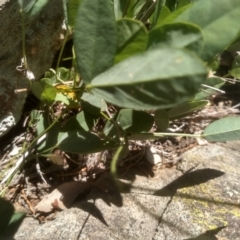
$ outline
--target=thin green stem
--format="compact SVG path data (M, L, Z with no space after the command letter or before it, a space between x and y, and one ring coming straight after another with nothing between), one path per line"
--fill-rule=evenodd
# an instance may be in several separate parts
M100 113L106 120L110 121L114 124L112 121L112 119L108 117L105 113L101 111Z
M57 72L57 78L58 76L58 67L59 67L63 52L65 46L68 39L68 33L69 35L68 30L67 28L67 33L64 38L63 44L61 48L57 63L57 68L56 66Z
M177 133L153 133L155 137L156 136L176 136L176 137L180 136L185 137L193 137L197 138L201 137L201 134L191 134Z
M128 139L131 140L144 140L155 139L161 137L167 136L182 137L187 137L200 138L203 136L200 134L192 134L176 133L142 133L140 134L134 134L130 136L128 136Z
M79 78L80 80L79 74L77 68L76 60L76 56L74 46L72 48L72 55L73 55L72 59L72 63L74 70L74 80L73 87L75 87L80 84L80 82ZM77 84L78 82L79 84Z
M68 58L63 58L62 61L68 61L74 59L71 57L66 57Z
M22 48L23 54L24 64L24 68L27 69L28 69L28 67L26 55L26 50L25 39L26 41L25 34L25 13L23 9L21 7L20 9L21 18L22 34Z
M111 162L110 170L112 175L116 178L117 178L117 162L122 151L123 151L124 147L124 145L123 145L119 146L119 147L115 153L113 158Z

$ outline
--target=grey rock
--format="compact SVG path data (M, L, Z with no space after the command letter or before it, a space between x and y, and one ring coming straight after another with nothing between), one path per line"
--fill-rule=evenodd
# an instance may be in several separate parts
M102 191L97 188L92 188L90 192L78 199L70 209L58 213L55 220L39 225L33 218L26 218L14 237L18 240L25 239L92 239L140 239L144 240L187 239L240 239L240 185L239 181L240 175L240 152L226 147L213 144L205 146L199 146L185 153L182 160L177 169L158 169L153 176L148 165L133 168L121 176L121 187L119 191L119 181L114 181L109 174L101 175L97 182L109 192Z
M54 221L48 222L40 226L30 223L34 221L33 219L26 219L15 236L15 239L103 239L150 239L157 228L159 219L171 197L164 197L160 200L158 196L152 195L156 190L164 186L180 175L179 171L167 169L156 176L152 178L148 178L140 171L133 170L124 175L123 182L131 183L131 188L127 183L124 188L119 192L118 187L109 174L102 175L98 181L98 185L100 182L109 191L103 192L96 188L92 189L85 199L74 204L71 209L59 213Z
M214 144L208 144L210 145L197 147L187 152L183 155L183 160L178 167L184 174L181 179L178 179L176 190L172 200L163 216L162 221L159 225L158 230L154 238L155 240L160 239L172 240L183 239L240 239L240 185L239 181L240 173L240 152L231 149L226 146L221 146ZM186 172L192 168L191 172ZM174 185L170 188L174 189Z
M27 92L16 93L15 89L23 89L29 87L29 81L25 76L24 72L19 71L15 69L21 65L21 59L23 58L22 39L21 14L20 16L18 1L14 0L0 0L0 20L1 24L0 33L0 137L2 136L18 122L20 118L27 94ZM29 68L33 73L36 80L40 78L48 68L50 68L54 55L61 45L63 36L60 35L63 33L62 26L64 17L62 4L62 0L50 0L45 6L39 14L33 18L26 18L25 24L26 50L26 54Z

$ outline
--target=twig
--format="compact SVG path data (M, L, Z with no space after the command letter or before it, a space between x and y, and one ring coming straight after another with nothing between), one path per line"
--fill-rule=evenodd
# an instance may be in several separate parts
M36 161L37 161L36 165L36 169L41 178L46 185L47 183L47 182L43 176L42 172L41 171L39 161L39 157L37 153L36 156Z
M21 196L27 204L30 210L34 215L35 213L35 211L27 197L24 192L24 190L21 191L22 195Z
M200 85L206 88L213 89L211 90L217 91L223 94L225 94L225 91L212 87L208 85L202 84Z

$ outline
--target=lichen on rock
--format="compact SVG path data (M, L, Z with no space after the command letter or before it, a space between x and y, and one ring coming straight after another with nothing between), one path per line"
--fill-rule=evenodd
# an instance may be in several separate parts
M27 94L27 91L16 93L16 89L29 88L29 81L23 73L16 68L20 65L23 57L22 40L22 30L20 10L17 0L0 0L0 20L1 24L0 33L0 112L0 137L7 133L20 119ZM62 2L61 0L50 0L44 7L38 15L31 18L25 18L25 33L26 55L29 68L33 73L37 81L51 65L56 52L61 46L63 38L63 28L62 28L64 17ZM13 116L9 122L9 116Z

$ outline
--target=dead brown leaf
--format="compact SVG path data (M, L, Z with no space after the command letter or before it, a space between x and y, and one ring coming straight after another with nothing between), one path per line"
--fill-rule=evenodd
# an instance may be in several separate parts
M93 186L95 184L88 182L80 182L70 181L72 182L67 182L62 184L56 189L42 199L35 207L36 212L43 212L47 213L52 211L55 209L63 210L69 207L73 202L76 197L82 192L88 188Z

